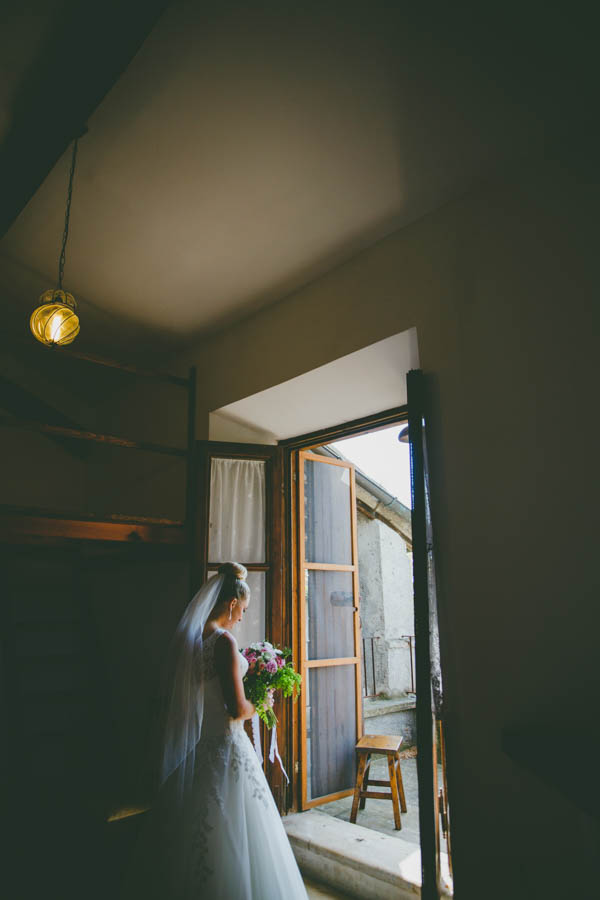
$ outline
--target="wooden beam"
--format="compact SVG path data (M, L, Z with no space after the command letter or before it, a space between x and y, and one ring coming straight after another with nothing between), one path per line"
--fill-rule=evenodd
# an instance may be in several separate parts
M78 428L78 423L73 421L39 397L8 379L0 375L0 408L16 416L31 420L39 420L46 421L54 425L70 428ZM79 459L88 459L90 448L79 442L73 441L60 436L48 435L50 439Z
M375 507L371 507L358 497L357 502L357 510L370 519L382 521L385 525L399 535L406 545L408 550L412 552L412 534L409 535L399 527L387 516L381 513L379 508L379 504ZM383 510L387 509L384 505Z
M281 440L277 443L287 449L299 449L316 448L343 438L380 430L407 420L408 412L407 406L401 406L380 412L376 414L303 435Z
M116 360L55 345L48 347L28 339L27 343L32 350L38 350L45 353L49 352L72 359L91 363L97 365L118 370L139 377L171 384L189 389L191 388L191 378L174 375L170 373L150 369L120 362Z
M17 506L10 504L0 504L0 515L7 516L25 516L43 518L72 519L80 521L90 521L113 522L121 524L152 526L161 526L183 528L185 523L180 520L169 519L164 517L146 516L137 516L119 513L97 513L75 510L59 510L40 507L22 506Z
M112 435L102 434L22 419L16 417L0 415L0 426L17 428L39 432L44 434L61 436L105 445L156 453L187 458L187 450L153 443L136 441Z
M185 544L185 532L183 527L124 523L113 521L91 521L83 519L68 519L10 514L0 511L0 539L7 542L28 538L64 538L73 540L159 544Z

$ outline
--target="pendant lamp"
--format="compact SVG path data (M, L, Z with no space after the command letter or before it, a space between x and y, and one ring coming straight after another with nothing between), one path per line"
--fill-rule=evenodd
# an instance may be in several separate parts
M74 142L70 170L62 244L58 268L58 289L48 289L39 297L39 304L30 316L30 329L35 338L46 346L64 346L73 342L80 331L79 319L76 312L77 304L72 294L63 290L63 279L68 236L73 183L79 137Z

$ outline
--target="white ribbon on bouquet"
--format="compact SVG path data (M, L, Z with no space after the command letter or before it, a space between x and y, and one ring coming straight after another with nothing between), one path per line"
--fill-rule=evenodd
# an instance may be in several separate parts
M277 728L275 725L271 731L271 738L269 754L269 761L273 764L276 758L280 768L288 784L289 784L289 778L283 764L279 753L277 739ZM261 764L263 763L263 757L261 743L259 721L258 713L255 713L251 719L254 747Z
M258 713L255 712L252 717L251 721L253 741L255 750L261 764L263 763L263 757L261 745L260 733L259 718Z

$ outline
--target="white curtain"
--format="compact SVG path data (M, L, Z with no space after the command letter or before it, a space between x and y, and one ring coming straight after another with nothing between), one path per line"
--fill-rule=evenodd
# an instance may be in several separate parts
M244 564L265 562L266 506L265 461L213 458L211 464L209 531L209 559L211 563L234 561ZM253 642L265 639L265 574L261 572L249 572L247 580L251 590L250 606L235 631L239 646L243 648Z
M237 561L241 563L261 563L265 561L265 461L213 458L211 465L209 532L209 562Z

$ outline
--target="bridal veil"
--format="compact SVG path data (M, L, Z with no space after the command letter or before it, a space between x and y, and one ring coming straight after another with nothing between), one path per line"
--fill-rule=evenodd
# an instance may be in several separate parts
M209 579L191 600L179 623L171 646L167 670L167 681L168 689L164 720L159 777L161 786L169 779L174 782L175 796L182 799L193 778L196 748L201 736L204 707L204 681L199 663L203 642L203 631L209 616L217 601L225 580L224 574L217 574Z

